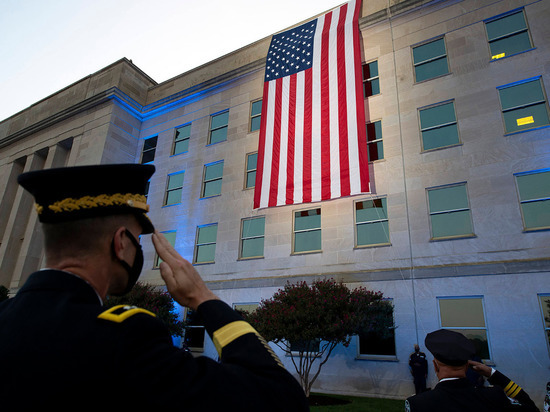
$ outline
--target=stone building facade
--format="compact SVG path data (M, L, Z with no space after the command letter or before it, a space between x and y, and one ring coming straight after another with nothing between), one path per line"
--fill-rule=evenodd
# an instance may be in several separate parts
M447 326L478 340L480 356L521 384L541 405L546 382L550 380L550 319L550 233L550 130L548 96L550 81L550 7L546 0L418 0L390 1L374 0L363 3L361 26L371 193L323 202L253 210L253 181L259 132L257 126L269 37L159 84L125 58L40 101L0 123L0 283L15 293L31 272L43 266L42 238L31 199L15 181L20 172L65 165L151 161L157 168L149 187L150 218L185 258L194 262L202 276L223 300L234 305L255 305L289 282L333 277L353 287L362 286L381 291L394 303L395 337L382 341L354 338L349 348L338 348L323 369L313 390L361 395L403 398L414 392L407 359L417 341L422 348L426 333ZM161 286L157 257L150 241L144 239L145 267L141 280ZM187 341L198 352L215 353L199 324ZM321 244L311 251L298 240L303 229ZM430 371L428 387L436 384L435 375Z

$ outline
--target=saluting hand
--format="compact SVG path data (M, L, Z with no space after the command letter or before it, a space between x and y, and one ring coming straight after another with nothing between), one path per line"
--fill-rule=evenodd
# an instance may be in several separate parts
M192 264L181 256L161 233L155 231L152 236L153 244L157 253L162 260L159 266L162 278L166 284L169 293L179 304L190 308L196 310L199 305L205 301L218 298L206 285Z
M482 363L475 361L469 360L468 363L471 368L480 374L486 377L490 377L492 372L492 368Z

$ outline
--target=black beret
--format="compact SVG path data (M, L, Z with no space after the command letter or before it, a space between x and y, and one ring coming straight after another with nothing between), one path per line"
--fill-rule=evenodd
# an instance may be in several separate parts
M428 334L425 339L425 345L429 351L433 354L434 358L448 365L455 366L461 366L468 362L468 360L472 358L475 353L475 347L472 341L467 338L461 333L445 329L441 329Z
M147 204L146 193L147 183L155 170L154 165L126 164L110 164L108 165L80 166L39 170L25 173L18 176L18 183L25 189L32 194L35 200L39 221L45 223L57 223L85 218L121 214L134 214L142 225L143 233L152 233L154 228L146 213L150 208Z

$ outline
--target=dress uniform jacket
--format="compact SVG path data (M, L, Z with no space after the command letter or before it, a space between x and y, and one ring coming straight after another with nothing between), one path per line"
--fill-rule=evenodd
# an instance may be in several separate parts
M15 297L0 304L0 404L3 410L31 410L38 407L44 410L141 410L162 411L176 407L180 411L202 410L281 411L308 410L307 399L295 378L284 369L265 341L225 303L215 300L205 302L197 309L220 354L220 362L204 357L194 357L186 351L174 347L169 333L161 321L145 310L131 307L105 311L97 294L85 281L69 273L53 270L44 270L33 274Z
M481 387L477 388L466 378L445 380L437 384L433 390L408 398L405 407L405 411L418 412L425 412L438 411L453 412L466 411L470 412L507 411L538 411L538 409L525 391L500 372L495 371L489 382L496 386L490 387ZM515 399L517 402L512 403L508 397Z

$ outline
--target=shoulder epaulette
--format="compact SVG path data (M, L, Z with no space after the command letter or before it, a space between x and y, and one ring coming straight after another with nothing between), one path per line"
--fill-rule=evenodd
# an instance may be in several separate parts
M140 308L135 306L123 305L117 305L105 311L98 315L98 318L118 323L120 323L132 316L139 313L144 313L154 317L157 315L145 309Z

